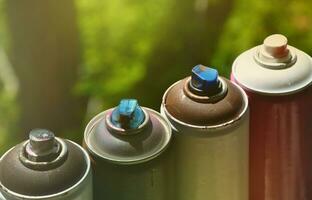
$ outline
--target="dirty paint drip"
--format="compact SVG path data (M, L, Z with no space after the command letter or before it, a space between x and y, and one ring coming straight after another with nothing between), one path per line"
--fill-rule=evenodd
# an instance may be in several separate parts
M144 121L145 117L145 115L142 109L139 105L137 100L135 99L124 99L120 101L120 103L117 108L114 109L111 116L111 120L113 125L119 128L128 129L135 129L139 127Z

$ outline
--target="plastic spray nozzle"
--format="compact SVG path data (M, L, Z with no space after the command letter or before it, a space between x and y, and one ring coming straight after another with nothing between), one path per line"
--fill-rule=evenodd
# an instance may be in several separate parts
M290 51L288 47L288 43L287 39L284 35L278 34L274 34L269 36L263 41L263 45L260 46L259 51L259 52L256 57L256 60L265 66L269 66L271 68L282 68L286 66L286 64L292 63L296 60L295 57ZM276 65L275 63L280 63Z
M192 70L191 86L196 90L203 93L208 94L214 94L220 92L218 91L219 87L218 72L216 69L211 68L201 65L196 65Z
M119 104L113 111L111 116L111 120L113 125L119 128L128 129L135 129L139 127L144 121L145 117L145 115L142 109L139 105L137 100L135 99L122 99Z
M263 49L262 53L265 54L267 54L267 56L270 56L274 58L282 58L288 55L289 51L287 48L287 44L288 42L287 38L283 35L279 34L274 34L272 35L271 35L266 38L265 39L263 43Z

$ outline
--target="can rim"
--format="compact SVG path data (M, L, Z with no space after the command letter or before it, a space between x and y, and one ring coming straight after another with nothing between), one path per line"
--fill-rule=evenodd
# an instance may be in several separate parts
M221 124L206 126L195 125L189 124L180 120L179 120L169 113L167 109L166 110L165 102L167 95L172 88L184 80L179 80L170 86L165 92L162 99L161 107L161 111L166 117L169 121L174 123L180 126L196 129L200 131L204 131L208 129L215 130L223 129L233 124L243 118L245 114L248 110L249 103L247 95L245 91L237 84L233 82L230 82L233 84L238 88L241 93L243 97L244 106L242 110L238 116L233 119ZM172 128L176 130L176 126L171 123L170 124L174 127ZM223 80L225 79L222 77L218 77Z
M233 72L233 76L235 83L245 90L251 93L267 96L279 97L284 96L295 94L303 91L311 86L312 86L312 82L311 82L304 86L295 90L282 92L275 92L273 91L269 92L264 90L260 90L246 86L246 85L238 81L235 77L234 73Z
M61 196L65 196L66 194L71 192L73 190L77 189L88 177L91 171L91 161L87 152L81 146L74 142L66 139L66 141L70 142L71 143L77 147L83 152L85 159L87 163L87 167L84 174L80 180L75 184L67 189L57 193L49 195L37 196L33 196L25 195L18 193L15 192L7 188L3 185L2 184L0 180L0 186L1 192L2 192L9 195L10 196L12 196L23 199L47 199ZM17 146L15 146L10 149L0 158L0 163L4 157L16 147ZM55 137L58 139L61 139L57 137Z
M112 109L106 110L98 114L94 117L91 120L87 125L84 132L84 141L85 147L91 155L112 163L120 165L133 165L147 162L157 157L165 151L168 147L172 137L172 130L170 124L167 119L157 112L151 109L144 107L141 108L144 109L148 112L151 112L157 116L161 117L161 119L165 122L162 124L166 124L168 132L168 136L165 138L167 138L159 149L152 154L148 156L142 158L134 159L120 160L122 159L113 159L107 156L104 156L96 152L91 146L88 139L90 135L90 132L94 127L100 120L105 120L106 111L107 112Z
M294 94L300 92L304 90L312 85L312 74L306 84L303 84L293 89L275 90L277 91L271 90L271 91L254 87L248 85L243 83L237 79L237 74L236 70L237 66L238 58L245 53L250 51L254 55L256 54L261 45L259 45L245 51L241 53L234 61L231 68L232 68L232 77L233 77L236 84L237 84L245 90L252 93L268 96L284 96ZM288 47L292 55L296 55L295 61L299 60L298 59L298 52L299 52L308 57L312 63L312 60L310 56L306 53L292 46L288 45ZM262 65L258 63L259 62L253 58L253 59L257 64ZM296 63L291 63L288 65L292 66Z

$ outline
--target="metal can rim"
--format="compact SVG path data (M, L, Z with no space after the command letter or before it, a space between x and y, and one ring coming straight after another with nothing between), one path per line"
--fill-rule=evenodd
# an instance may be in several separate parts
M10 190L3 185L2 184L0 180L0 186L1 192L2 192L9 195L10 196L12 196L23 199L48 199L57 197L64 196L74 190L78 188L88 177L91 172L91 161L88 154L85 149L84 150L81 146L74 142L69 140L65 140L71 143L77 147L83 152L85 159L87 163L87 167L85 172L81 179L75 184L67 189L58 193L52 194L51 195L35 196L23 195ZM0 163L4 157L11 151L17 146L15 146L10 149L0 158ZM55 137L58 139L61 139L57 137Z
M278 97L290 95L299 93L303 91L311 86L312 86L312 82L306 85L301 88L294 90L281 93L282 92L269 92L262 90L258 90L248 87L245 85L239 82L234 75L234 80L236 83L238 85L245 90L251 93L257 94L265 96L273 96Z
M167 119L157 112L152 109L144 107L141 107L144 109L148 111L153 113L161 118L167 124L169 133L168 131L168 136L166 141L159 150L150 155L140 159L130 160L119 160L108 158L110 157L103 156L99 154L91 148L87 138L89 137L90 130L99 122L97 121L103 120L105 116L105 111L102 112L93 117L87 125L84 132L84 143L88 151L93 156L103 159L108 162L120 165L133 165L147 162L157 157L163 153L168 147L170 143L172 136L172 130L170 124Z
M310 80L304 85L299 86L293 89L285 90L284 91L280 90L275 90L277 91L271 90L271 91L254 87L251 87L243 83L237 79L237 74L235 73L236 65L237 67L238 58L245 53L250 52L256 53L258 49L262 45L258 45L241 53L234 61L232 65L232 74L236 84L237 84L245 90L249 92L266 96L285 96L293 94L295 94L304 90L312 85L312 75L310 76ZM306 53L294 47L289 45L289 49L293 52L297 51L308 57L312 63L312 58ZM298 54L296 59L298 60ZM293 62L292 65L294 65Z
M244 107L239 115L235 118L231 120L224 123L219 124L211 126L202 126L189 124L177 119L168 112L165 106L165 102L167 95L171 89L172 88L176 85L183 80L179 80L170 86L165 92L162 99L161 107L161 111L166 117L170 122L173 122L178 125L181 126L204 131L209 129L210 130L216 130L223 129L237 122L244 117L245 113L249 112L248 111L249 103L247 95L245 92L238 84L231 82L233 84L238 88L241 93L243 97L244 103ZM171 128L176 129L175 125ZM223 77L219 77L222 79L223 79ZM171 123L170 123L171 125L173 124Z

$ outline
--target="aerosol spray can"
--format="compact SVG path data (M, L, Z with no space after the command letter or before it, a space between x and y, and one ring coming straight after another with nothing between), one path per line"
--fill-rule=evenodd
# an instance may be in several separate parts
M287 38L279 33L266 38L262 44L244 52L236 58L232 68L232 80L244 88L249 98L250 106L250 116L251 120L250 129L250 200L305 200L312 199L312 90L310 86L312 81L312 61L310 56L303 52L291 46L287 45Z
M247 97L242 89L228 80L218 75L217 70L200 65L198 65L193 68L191 77L188 77L175 83L165 92L161 107L162 114L169 120L174 131L172 147L175 165L175 200L205 200L209 199L218 200L248 200L248 141L249 127L248 104Z
M117 107L104 111L93 118L87 126L84 135L84 145L92 157L94 166L94 191L96 200L161 200L172 199L170 195L172 191L170 182L172 174L165 150L167 149L171 138L171 131L169 123L157 112L148 108L140 107L137 100L133 99L123 99Z
M40 129L35 129L30 132L29 136L29 140L17 145L9 150L1 157L0 164L0 190L4 200L79 200L92 200L92 184L91 163L87 153L82 147L70 141L55 137L51 131Z

